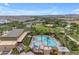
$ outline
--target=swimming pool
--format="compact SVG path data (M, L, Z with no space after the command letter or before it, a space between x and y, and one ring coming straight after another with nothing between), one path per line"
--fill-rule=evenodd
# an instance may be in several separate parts
M56 47L57 45L55 40L53 40L55 39L49 36L42 35L38 35L37 37L36 35L34 39L38 42L36 42L35 41L34 46L38 47L43 43L44 46Z

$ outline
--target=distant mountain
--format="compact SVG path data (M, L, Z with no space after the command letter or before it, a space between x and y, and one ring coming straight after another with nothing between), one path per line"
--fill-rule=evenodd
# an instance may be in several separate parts
M23 15L13 16L0 16L0 20L3 19L4 20L15 21L19 20L17 21L25 21L30 20L34 20L34 18L38 17L36 18L40 18L38 20L43 18L41 17L46 17L55 18L66 19L70 20L68 19L79 19L79 14L66 14L64 15L38 15L34 16L36 15L30 16Z
M23 21L30 20L34 19L30 16L0 16L0 20L3 19L4 20L15 21Z

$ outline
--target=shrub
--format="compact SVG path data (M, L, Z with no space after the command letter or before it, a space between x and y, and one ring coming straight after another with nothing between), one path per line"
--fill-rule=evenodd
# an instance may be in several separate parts
M24 49L25 52L29 52L31 49L29 46L25 46Z
M27 37L27 35L23 41L23 43L25 46L29 46L30 43L32 38L31 37Z
M18 52L17 48L13 48L12 54L19 54L19 50Z

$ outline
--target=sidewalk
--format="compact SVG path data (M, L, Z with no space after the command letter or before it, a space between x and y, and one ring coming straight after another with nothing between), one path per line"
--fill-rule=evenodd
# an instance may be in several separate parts
M73 38L68 35L66 35L69 39L70 37L70 39L78 44L79 44L79 42Z

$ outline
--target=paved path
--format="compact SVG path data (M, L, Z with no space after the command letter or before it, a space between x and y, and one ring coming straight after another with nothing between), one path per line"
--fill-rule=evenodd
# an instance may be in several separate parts
M24 53L26 52L21 52L20 55L36 55L34 53L30 51L31 52Z
M31 32L29 31L25 32L17 39L17 42L22 42L22 41L27 34Z
M79 42L75 39L69 36L70 35L65 35L69 38L70 38L70 39L78 44L79 44Z

